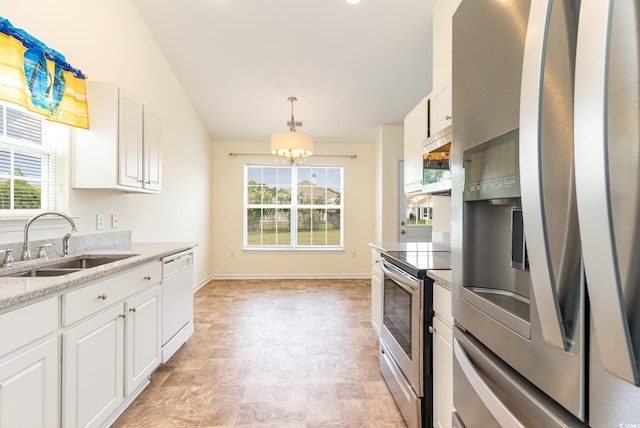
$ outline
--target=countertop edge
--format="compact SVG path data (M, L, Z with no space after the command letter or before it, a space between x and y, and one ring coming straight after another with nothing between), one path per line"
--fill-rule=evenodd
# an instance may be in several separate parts
M427 276L432 279L437 283L444 286L449 289L453 288L452 287L451 270L427 270Z
M105 277L125 271L152 261L158 261L167 256L192 249L199 244L193 242L177 242L173 243L134 243L83 251L72 255L76 257L87 255L111 255L132 254L132 256L103 265L60 276L50 277L16 277L0 276L0 311L4 312L25 303L86 285ZM46 260L29 262L28 269L23 265L11 269L15 271L36 269L63 259L65 257L53 257Z

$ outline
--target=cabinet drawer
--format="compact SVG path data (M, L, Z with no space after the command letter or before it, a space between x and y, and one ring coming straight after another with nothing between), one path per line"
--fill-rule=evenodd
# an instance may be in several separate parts
M435 314L441 318L452 327L453 323L451 294L450 289L436 282L435 281L433 288L434 294L433 298L434 298L433 306Z
M371 253L371 262L373 266L378 266L380 262L381 258L381 254L380 251L374 249Z
M67 293L62 296L62 326L68 326L85 317L108 307L161 281L161 262L157 261L118 275L113 276L79 289Z
M31 304L0 315L0 346L0 356L17 349L56 330L58 323L58 304L57 297L51 297L46 300Z

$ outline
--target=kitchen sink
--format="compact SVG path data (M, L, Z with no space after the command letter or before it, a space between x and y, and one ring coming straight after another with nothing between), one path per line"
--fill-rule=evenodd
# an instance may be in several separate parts
M96 257L90 256L83 256L80 258L69 260L63 260L50 265L42 269L85 269L99 266L134 256L134 254L121 254L117 255L101 255Z
M78 268L67 268L65 269L36 269L18 273L7 275L13 277L48 277L65 275L71 273L77 272L83 270Z
M85 254L75 258L52 261L50 264L37 268L24 271L5 274L0 276L19 277L45 277L60 276L99 266L104 265L131 257L136 256L136 254L90 255Z

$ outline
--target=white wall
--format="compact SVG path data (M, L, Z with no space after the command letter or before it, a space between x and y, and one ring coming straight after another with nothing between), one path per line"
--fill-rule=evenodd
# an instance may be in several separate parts
M83 71L92 80L114 81L133 93L160 116L162 125L163 189L160 195L125 194L111 191L71 190L69 212L74 216L79 216L77 223L80 234L96 233L95 215L117 213L119 217L119 229L132 231L133 240L139 242L182 241L199 242L196 252L196 283L204 281L210 276L210 189L211 184L210 141L202 124L131 0L88 1L74 0L60 0L56 2L41 0L4 1L0 14L15 26L23 29L66 56L68 62ZM15 242L20 233L0 233L0 242ZM65 233L58 230L33 235L35 239L61 236Z
M273 155L229 157L229 153L269 153L270 141L259 142L215 141L213 145L213 164L212 253L211 265L214 277L224 278L279 277L369 277L371 261L368 244L373 240L374 155L374 144L323 144L316 142L314 146L314 155L346 155L357 154L357 159L311 156L304 165L344 165L344 246L344 251L243 251L243 185L245 164L282 165Z
M403 144L404 140L404 127L400 125L385 125L380 128L375 143L376 178L375 197L375 209L376 217L374 243L390 243L397 241L398 217L398 161L403 158L404 150Z

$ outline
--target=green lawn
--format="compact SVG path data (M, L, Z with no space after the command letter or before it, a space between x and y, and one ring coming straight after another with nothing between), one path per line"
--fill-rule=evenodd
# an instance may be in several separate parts
M298 230L298 245L340 245L340 230L331 228L326 230L326 244L325 241L325 230L317 230L312 232L308 230ZM289 231L282 231L277 234L278 241L276 244L276 235L275 231L263 231L262 235L258 231L250 231L247 240L249 245L290 245L291 241L291 236ZM260 240L262 236L262 243ZM314 240L312 243L312 236Z

